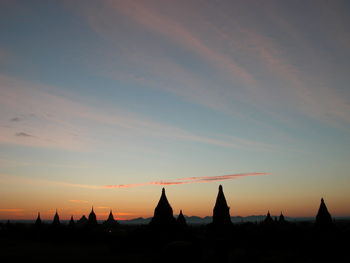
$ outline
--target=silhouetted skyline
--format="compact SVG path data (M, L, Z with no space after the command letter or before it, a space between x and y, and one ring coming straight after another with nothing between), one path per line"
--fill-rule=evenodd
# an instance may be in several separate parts
M36 218L39 210L42 219L51 220L57 207L60 220L80 219L83 214L88 218L93 205L96 217L106 219L112 209L119 220L153 216L154 205L159 199L158 188L166 186L174 214L182 213L202 217L211 216L218 184L225 184L225 197L233 216L266 215L268 211L275 217L282 212L289 217L313 217L317 212L315 205L324 196L333 217L350 216L349 168L350 144L350 56L349 45L350 3L345 0L323 1L278 0L260 1L228 0L178 0L107 0L46 1L2 0L0 11L0 220L22 220Z
M155 207L153 216L149 224L154 227L165 228L172 228L176 226L182 228L187 228L187 223L185 217L181 209L176 219L173 213L173 210L167 198L165 188L162 187L160 199ZM211 224L215 227L224 228L232 225L231 216L229 212L230 208L227 203L226 200L222 185L219 185L218 192L213 210L212 221L207 223ZM333 220L331 214L330 214L323 198L321 198L320 206L317 213L314 218L315 224L318 228L330 228L333 224ZM83 226L95 227L99 224L93 206L90 212L88 218L84 215L77 221L78 225ZM264 219L261 219L261 223L265 225L283 224L288 223L281 211L279 216L272 217L269 210ZM118 221L114 217L111 209L107 218L101 223L107 227L115 227L118 225ZM52 226L60 226L60 219L57 208L52 221ZM39 227L42 223L40 212L39 211L34 224ZM71 216L68 224L71 228L75 226L75 222L73 216Z

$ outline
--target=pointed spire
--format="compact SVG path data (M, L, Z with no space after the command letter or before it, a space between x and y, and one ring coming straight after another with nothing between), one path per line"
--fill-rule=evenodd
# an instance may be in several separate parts
M285 223L286 221L283 214L282 215L282 211L279 217L279 223Z
M181 228L187 227L187 223L185 218L182 212L182 210L180 210L180 212L178 216L176 221L177 221L178 226Z
M274 221L270 214L269 210L268 212L265 219L264 219L263 223L268 224L274 223Z
M111 209L108 217L107 220L107 221L112 222L116 222L116 220L115 220Z
M88 224L91 226L97 225L97 220L96 215L93 209L93 205L92 208L92 209L88 217Z
M37 226L41 225L42 221L40 217L40 212L38 212L38 214L37 218L35 222L36 227Z
M52 225L56 226L60 225L60 221L59 216L56 208L56 212L53 219Z
M87 224L88 220L84 214L77 222L78 225L83 226Z
M159 201L154 211L154 215L152 219L151 224L156 225L161 225L165 226L172 225L175 223L175 219L173 216L173 211L167 199L164 188L162 188L162 193Z
M223 188L221 184L219 187L218 195L217 196L215 205L213 211L213 224L218 225L218 226L232 224L229 211L230 208L228 207L225 196L223 192Z
M106 221L105 220L103 224L110 227L115 226L119 223L114 219L114 217L112 211L111 209L108 217Z
M316 219L315 224L320 227L327 227L331 226L333 222L332 223L332 218L328 210L323 198L321 198L321 203L318 212L316 216Z
M74 227L75 225L74 218L73 220L73 215L72 215L68 225L70 227Z

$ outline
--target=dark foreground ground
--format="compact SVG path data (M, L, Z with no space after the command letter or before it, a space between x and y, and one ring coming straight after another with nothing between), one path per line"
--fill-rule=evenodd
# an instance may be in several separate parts
M0 262L238 262L350 262L350 221L338 221L329 229L316 229L312 223L292 223L265 225L249 223L237 224L227 228L215 229L211 226L192 226L186 228L166 229L155 229L145 225L139 226L120 225L115 227L108 227L101 225L94 227L78 227L70 228L66 226L53 227L49 225L36 226L27 224L1 224L0 229Z

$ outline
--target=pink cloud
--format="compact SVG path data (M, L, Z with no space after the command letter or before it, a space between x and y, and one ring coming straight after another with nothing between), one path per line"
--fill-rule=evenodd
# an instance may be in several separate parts
M170 181L158 181L142 183L134 184L107 185L103 187L105 188L126 188L142 186L149 185L176 185L183 184L200 183L204 183L216 181L221 181L234 179L242 177L251 176L268 175L271 173L259 173L255 172L257 173L244 173L227 175L217 176L207 176L193 177L181 178Z
M220 181L225 180L239 178L239 177L252 176L267 175L270 173L243 173L239 174L235 174L218 176L212 176L194 177L190 177L177 179L177 180L195 182L205 182L216 181Z
M250 141L238 138L222 138L222 136L204 136L190 132L184 129L166 124L152 121L141 115L137 115L121 109L97 109L87 105L83 104L76 100L57 95L54 92L55 88L43 86L12 78L0 74L0 89L2 96L0 96L0 119L9 121L19 114L23 115L22 120L8 125L4 125L0 127L1 134L0 139L0 143L17 144L29 146L53 148L58 148L75 151L85 151L102 142L91 139L94 137L91 130L87 130L75 124L77 120L87 123L97 123L115 127L119 138L139 135L172 139L195 142L231 148L246 148L248 147L269 149L267 147L258 142ZM29 107L32 112L27 112ZM124 139L120 143L126 143Z
M231 180L243 177L252 176L270 175L270 173L254 172L256 173L243 173L226 175L218 176L204 176L192 177L180 178L172 180L166 181L154 181L142 183L129 184L107 185L90 185L69 183L36 179L32 179L24 177L18 176L11 176L0 174L0 183L21 184L26 184L37 185L41 186L54 185L66 187L74 187L79 188L96 190L101 189L124 188L128 188L144 186L149 185L176 185L198 183L205 183L217 181ZM76 203L89 203L85 200L69 200L69 202ZM95 208L106 209L109 207L100 207Z
M212 108L234 114L239 111L233 110L232 98L255 105L254 107L288 125L294 125L295 119L289 115L289 111L295 111L300 114L333 124L340 122L350 123L349 113L350 107L345 97L331 85L323 74L312 75L302 71L295 59L298 55L289 50L287 46L263 31L254 22L246 23L238 17L232 17L223 11L222 19L212 20L204 15L200 6L193 13L194 7L190 3L169 9L164 9L161 4L152 1L146 4L141 1L116 1L109 0L107 4L92 8L84 7L84 14L89 21L90 25L98 34L117 42L118 36L113 26L119 13L138 25L144 30L152 31L180 46L205 59L208 64L219 69L216 73L229 72L230 81L234 84L236 79L245 84L245 91L239 94L238 88L227 90L223 87L203 84L195 80L201 78L192 72L184 73L174 65L170 65L164 61L150 62L153 58L146 57L141 59L142 54L135 55L138 65L144 59L148 65L147 69L156 67L155 71L164 77L168 71L179 84L167 88L165 82L159 87L193 102L202 104ZM323 63L323 68L330 68L331 64L322 59L322 53L318 53L314 47L294 23L289 22L276 6L258 4L255 8L262 8L271 21L271 26L281 31L290 42L289 45L301 50L310 55L310 58ZM349 38L338 10L331 8L323 8L322 12L326 13L337 26L337 30L329 32L338 40L332 42L346 46L349 42ZM153 82L152 78L146 75L135 74L142 83ZM276 85L271 85L265 80L258 77L264 74ZM184 13L187 9L193 15L190 22ZM251 67L246 58L256 61L256 68ZM110 56L116 51L112 50L105 56ZM240 59L235 53L243 54ZM104 12L96 12L96 7ZM158 83L150 83L154 88ZM123 73L113 72L114 76ZM133 54L127 54L129 59ZM279 108L284 110L275 110Z
M115 10L115 12L121 13L135 21L141 25L158 33L168 38L199 55L221 70L228 72L239 78L244 82L251 85L255 85L256 81L252 75L245 68L240 65L231 57L229 57L213 48L195 34L176 21L171 19L155 9L148 6L147 7L140 2L124 1L109 1L110 7ZM98 32L102 32L102 34L106 34L105 29L106 18L99 17L96 20L96 13L86 12L85 15L87 15L92 27Z

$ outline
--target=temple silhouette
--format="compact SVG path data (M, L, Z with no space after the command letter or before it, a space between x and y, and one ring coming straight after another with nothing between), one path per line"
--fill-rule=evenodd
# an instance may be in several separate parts
M173 215L173 210L168 201L165 193L165 189L163 187L160 199L154 211L154 215L150 223L152 226L159 227L173 227L176 223L176 221Z
M333 221L331 216L330 213L329 213L323 198L321 198L321 201L319 209L317 214L315 223L316 227L321 228L328 228L332 226L333 225Z
M212 222L213 226L218 227L228 226L232 225L230 214L229 209L230 211L230 209L227 204L225 196L223 192L223 188L221 184L219 187L218 194L217 196L215 205L213 209L213 220Z
M60 221L59 216L56 208L56 212L53 219L52 226L58 227L59 225L60 227Z
M279 217L279 222L282 223L286 222L286 221L283 214L282 215L282 211Z
M180 212L176 220L178 227L183 229L187 227L187 223L185 218L182 212L182 210L180 210Z
M108 226L109 227L113 227L117 225L118 223L114 218L112 211L111 209L108 217L106 221L104 221L104 225Z
M177 218L174 217L172 208L166 196L165 188L162 188L161 196L154 210L154 214L150 222L150 225L156 227L171 228L176 226L180 228L186 228L188 225L187 221L181 209ZM223 227L232 226L233 224L231 220L230 209L228 205L224 194L222 185L219 185L218 192L213 210L213 213L211 225L215 227ZM334 223L323 198L321 198L320 205L314 223L317 228L330 228ZM97 218L93 206L87 218L84 214L80 219L75 222L72 215L69 221L68 224L72 228L76 226L82 227L83 226L94 227L98 225ZM269 210L261 224L267 225L280 224L284 224L288 223L281 211L279 216L272 217ZM118 221L113 216L112 210L111 209L107 219L102 224L109 228L114 228L119 225ZM51 225L56 228L61 225L60 218L56 209ZM42 221L40 213L39 211L34 224L37 227L42 225Z
M93 209L93 206L92 209L88 217L88 221L87 222L88 226L93 227L97 225L97 218L95 213Z
M88 220L85 215L81 215L83 216L77 221L77 225L81 227L84 226L86 226L88 222Z
M271 225L271 224L275 223L272 217L271 216L269 210L263 222L262 223L267 225Z
M75 226L75 222L73 216L74 215L72 215L68 224L68 225L70 228L74 228Z
M40 215L40 212L38 212L38 215L36 220L35 223L36 226L41 226L42 222Z
M53 262L63 262L68 258L75 262L88 262L106 260L114 262L246 262L350 262L350 256L347 252L348 240L350 233L350 221L333 220L322 197L317 214L313 221L292 221L281 212L279 216L271 214L269 210L265 216L257 216L259 221L240 222L231 220L230 209L226 200L222 185L220 184L213 209L212 217L207 217L205 223L197 224L189 223L190 217L184 215L183 210L175 217L163 187L159 200L155 207L153 216L149 223L136 224L126 223L121 220L117 221L111 209L106 219L99 221L92 206L87 218L84 214L80 219L75 221L72 215L69 220L60 220L57 208L50 222L43 220L39 211L35 222L22 224L9 222L0 224L0 247L3 259L7 257L11 259L3 262L9 262L18 255L24 255L22 261L32 258L38 258Z

